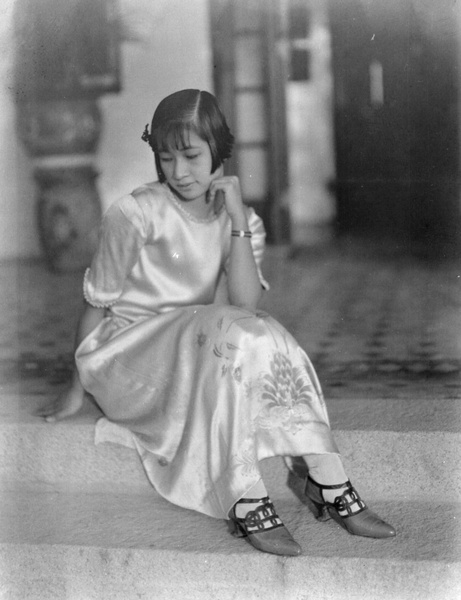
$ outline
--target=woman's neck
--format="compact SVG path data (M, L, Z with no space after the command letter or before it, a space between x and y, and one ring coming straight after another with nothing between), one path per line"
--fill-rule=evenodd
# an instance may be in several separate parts
M222 209L222 204L219 199L219 198L213 202L207 202L206 197L204 196L191 200L185 199L169 186L168 185L169 190L180 209L185 213L196 219L205 221L213 219Z

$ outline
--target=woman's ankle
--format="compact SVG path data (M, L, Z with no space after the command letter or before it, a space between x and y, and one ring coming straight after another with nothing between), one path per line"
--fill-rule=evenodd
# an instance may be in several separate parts
M308 469L309 477L316 483L322 486L340 486L345 488L348 481L348 477L345 471L341 458L339 454L310 454L303 457ZM342 493L338 489L339 495Z
M259 504L261 504L261 500L268 497L268 493L266 488L262 479L261 479L253 485L249 490L242 495L241 500L245 501L243 502L238 501L235 506L235 515L240 518L244 518L247 513L256 509ZM252 503L247 500L253 500L256 501Z

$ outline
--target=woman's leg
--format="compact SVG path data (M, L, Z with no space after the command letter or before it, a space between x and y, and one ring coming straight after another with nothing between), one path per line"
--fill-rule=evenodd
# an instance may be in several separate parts
M268 493L264 483L261 478L252 488L241 497L246 500L253 499L257 501L254 503L250 503L246 502L241 504L237 503L235 507L235 515L238 517L245 517L248 512L255 509L259 503L257 500L268 497Z
M303 456L303 458L308 468L310 476L318 483L325 485L333 485L343 483L348 480L341 458L339 454L310 454Z

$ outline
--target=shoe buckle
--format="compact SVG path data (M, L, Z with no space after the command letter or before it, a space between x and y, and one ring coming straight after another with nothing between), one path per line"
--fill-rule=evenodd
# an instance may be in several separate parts
M347 512L348 516L351 516L360 512L366 508L366 506L354 488L351 485L342 495L335 498L334 502L334 506L338 513ZM357 505L358 510L353 511L352 508L353 505Z
M244 521L247 528L255 529L261 531L269 528L264 525L268 522L274 527L279 526L279 518L276 512L273 504L269 501L257 507L253 511L249 511L245 517ZM248 533L252 533L249 530Z

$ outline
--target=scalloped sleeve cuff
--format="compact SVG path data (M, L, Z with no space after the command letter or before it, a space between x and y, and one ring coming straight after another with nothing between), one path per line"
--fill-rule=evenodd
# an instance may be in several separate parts
M87 268L84 275L83 284L83 294L86 302L92 306L96 308L107 308L115 304L119 296L118 292L114 295L115 294L105 294L100 292L96 293L95 287L91 279L91 269Z
M251 207L248 216L248 222L250 230L252 233L251 244L259 278L262 288L266 291L270 289L270 285L263 276L261 266L264 254L266 234L263 223L261 219Z

